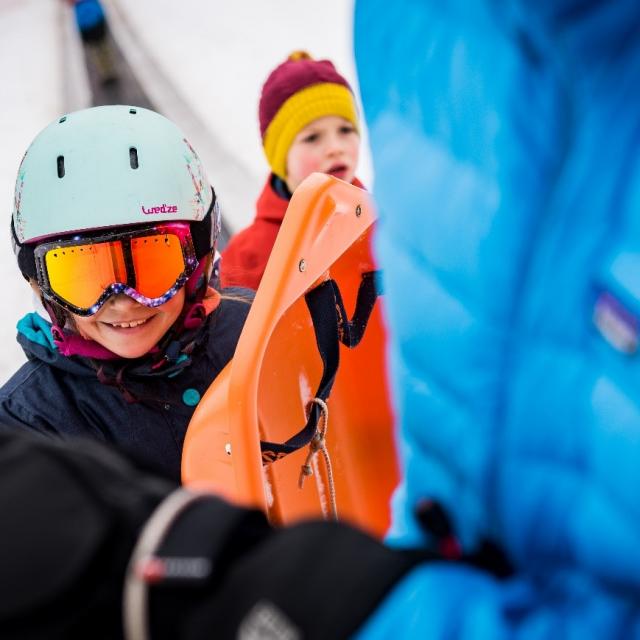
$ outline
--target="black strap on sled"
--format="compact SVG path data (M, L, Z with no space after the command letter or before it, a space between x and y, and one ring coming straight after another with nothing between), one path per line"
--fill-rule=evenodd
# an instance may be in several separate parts
M314 397L326 401L330 394L339 367L339 342L350 348L356 347L362 339L377 298L381 293L379 270L364 273L358 290L353 318L349 320L337 283L331 279L324 282L307 293L305 299L312 321L319 353L323 364L323 373ZM263 464L268 464L293 452L309 444L316 431L321 412L317 403L312 403L307 422L301 430L284 443L261 441L261 447Z

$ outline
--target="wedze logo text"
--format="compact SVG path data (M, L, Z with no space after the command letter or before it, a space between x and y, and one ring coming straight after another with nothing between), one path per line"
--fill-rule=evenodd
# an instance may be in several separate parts
M171 205L163 204L160 206L155 206L147 208L141 205L142 212L146 215L152 214L169 213L177 213L178 209L177 205Z

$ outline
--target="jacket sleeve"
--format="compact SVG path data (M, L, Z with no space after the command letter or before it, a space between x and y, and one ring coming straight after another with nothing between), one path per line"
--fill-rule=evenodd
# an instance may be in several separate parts
M205 640L215 631L221 637L248 637L268 622L275 637L318 639L353 638L360 640L386 640L393 637L438 640L585 638L637 638L640 631L640 610L583 572L561 568L549 579L519 572L507 574L481 566L479 556L449 562L438 554L391 548L342 523L309 521L285 528L272 528L260 513L232 506L214 497L179 492L167 498L147 522L135 546L159 561L187 567L193 558L203 559L201 570L190 576L166 574L145 580L144 573L128 573L124 618L149 630L151 639L180 638L187 640ZM141 593L149 605L145 613L138 606ZM158 534L158 523L171 523ZM135 566L140 553L135 552L130 566ZM188 606L183 603L187 592L190 596Z
M546 584L537 584L521 575L504 580L500 580L483 571L454 563L430 563L418 567L399 582L353 637L357 640L381 640L394 637L440 640L474 640L478 638L545 640L549 638L592 638L637 637L640 632L640 611L597 585L587 576L572 572L560 574Z
M72 418L66 411L65 404L62 400L60 385L55 382L55 376L50 367L29 361L20 368L0 389L0 433L27 433L58 438L70 432Z
M97 637L121 637L120 606L124 572L137 532L154 508L173 487L168 483L145 474L103 446L87 441L77 441L73 447L16 434L0 434L0 566L3 570L0 585L0 636L6 640L27 638L56 640L64 638Z
M22 432L54 437L58 434L54 426L31 411L23 404L18 401L12 396L0 395L0 433L11 433Z
M264 256L264 250L255 237L254 224L232 238L222 253L220 270L221 276L221 283L223 287L230 287L237 286L257 290L268 256Z

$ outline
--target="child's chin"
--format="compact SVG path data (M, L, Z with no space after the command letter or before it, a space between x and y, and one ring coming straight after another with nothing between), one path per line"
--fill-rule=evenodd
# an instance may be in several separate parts
M147 349L147 345L136 344L134 345L102 344L108 349L123 359L135 359L143 356L150 351L150 349L155 345L151 344Z

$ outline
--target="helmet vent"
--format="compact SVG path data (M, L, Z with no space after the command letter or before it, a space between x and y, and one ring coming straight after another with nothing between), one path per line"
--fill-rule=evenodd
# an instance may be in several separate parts
M59 123L64 123L66 120L66 116L64 116L59 119Z
M65 174L64 156L58 156L57 159L57 174L59 178L63 178Z
M138 169L139 164L138 159L138 155L137 150L134 146L129 149L129 153L130 165L132 169Z
M129 111L130 114L134 114L134 116L137 112L135 108L131 108Z

